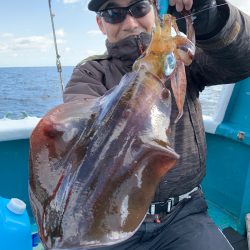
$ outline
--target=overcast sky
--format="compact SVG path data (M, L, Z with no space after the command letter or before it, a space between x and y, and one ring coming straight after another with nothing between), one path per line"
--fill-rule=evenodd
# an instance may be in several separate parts
M48 5L48 0L5 0L1 2L0 15L1 19L0 30L0 67L27 66L55 66L55 54ZM87 10L87 6L88 0L52 0L52 8L55 15L54 19L57 36L58 47L61 58L62 65L75 65L84 58L93 54L105 52L105 38L98 30L95 20L95 14ZM230 2L236 5L241 9L250 15L250 0L231 0Z

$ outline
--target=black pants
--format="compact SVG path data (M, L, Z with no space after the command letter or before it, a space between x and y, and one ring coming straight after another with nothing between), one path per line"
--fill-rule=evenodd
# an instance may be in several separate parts
M207 205L205 200L201 191L199 189L192 198L181 201L159 224L152 222L143 222L137 232L129 239L121 243L112 246L97 248L101 250L169 250L232 250L233 248L222 233L207 214Z

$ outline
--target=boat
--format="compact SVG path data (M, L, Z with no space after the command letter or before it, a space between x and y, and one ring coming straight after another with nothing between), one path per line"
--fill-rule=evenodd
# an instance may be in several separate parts
M209 213L215 222L229 238L233 235L240 241L236 244L235 249L248 249L247 244L241 236L246 236L246 229L249 223L250 201L250 114L249 110L250 100L250 77L235 84L224 86L222 91L220 100L216 109L217 111L215 117L204 117L204 122L206 130L207 150L207 171L202 186L206 198L209 206ZM237 237L236 231L239 235Z

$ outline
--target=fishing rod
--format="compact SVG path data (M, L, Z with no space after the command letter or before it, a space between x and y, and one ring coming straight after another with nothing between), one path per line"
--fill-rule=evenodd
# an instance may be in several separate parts
M57 42L56 37L54 23L53 17L54 19L55 15L55 14L52 13L51 2L51 0L48 0L50 14L52 27L54 42L55 49L56 53L56 62L57 70L59 74L60 81L62 94L63 94L64 90L64 85L62 75L62 68L60 60L60 56L58 52Z
M159 15L161 19L162 19L165 14L167 14L169 4L168 0L158 0Z

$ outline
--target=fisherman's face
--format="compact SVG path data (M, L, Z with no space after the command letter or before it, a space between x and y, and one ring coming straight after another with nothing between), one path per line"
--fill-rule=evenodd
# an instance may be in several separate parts
M128 13L123 21L116 23L111 23L106 21L104 16L97 15L97 23L99 27L103 34L107 36L108 42L115 43L131 35L137 35L142 32L146 32L150 33L155 23L155 19L154 14L153 7L154 6L150 5L150 9L148 13L143 16L138 18L134 17ZM104 10L116 7L127 7L134 3L138 2L138 0L108 0L102 10ZM139 1L141 5L144 1ZM148 2L147 0L143 3ZM138 7L134 5L136 7Z

